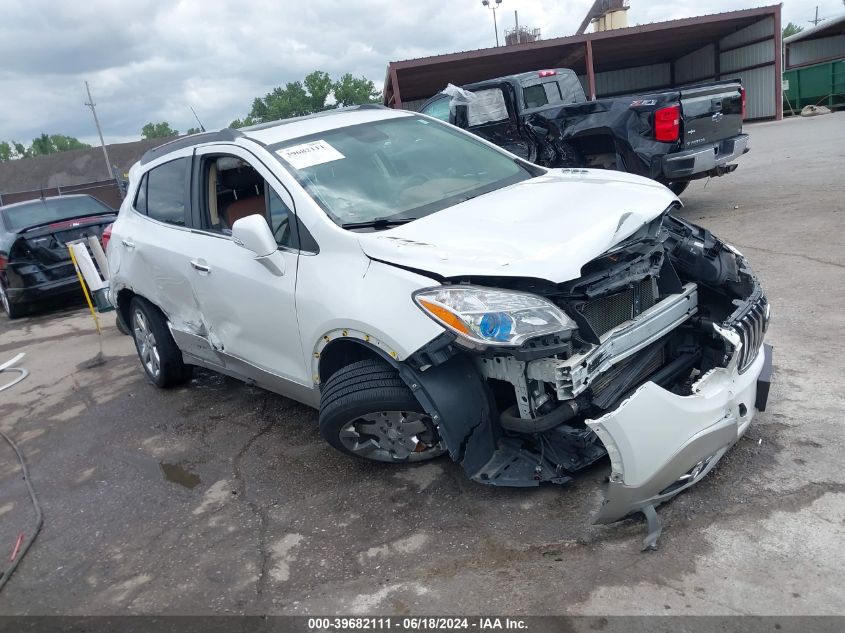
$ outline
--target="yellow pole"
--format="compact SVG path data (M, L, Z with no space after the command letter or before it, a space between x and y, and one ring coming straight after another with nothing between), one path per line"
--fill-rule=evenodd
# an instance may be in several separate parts
M101 330L98 318L88 291L87 286L81 274L75 255L71 246L69 244L68 248L76 273L86 298L89 309L94 319L97 331L101 336Z

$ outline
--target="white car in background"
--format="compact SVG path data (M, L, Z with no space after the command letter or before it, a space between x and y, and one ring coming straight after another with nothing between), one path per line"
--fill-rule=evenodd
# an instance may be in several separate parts
M113 302L132 332L146 375L159 388L186 382L194 365L233 376L319 408L320 432L339 451L367 459L401 463L429 459L447 452L477 482L511 487L567 482L580 470L608 455L610 474L598 522L611 522L641 510L655 523L654 507L702 478L747 428L755 412L765 407L771 371L771 348L763 343L770 311L760 285L741 254L703 229L671 216L679 201L663 184L615 171L539 168L448 124L413 113L363 106L301 118L182 138L148 152L130 171L130 191L115 223L108 248Z

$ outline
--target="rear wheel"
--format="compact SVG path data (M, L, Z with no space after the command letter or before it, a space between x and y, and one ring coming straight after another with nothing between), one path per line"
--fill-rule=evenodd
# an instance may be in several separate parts
M171 335L165 319L159 310L147 301L135 296L130 305L130 326L140 360L143 368L149 380L158 387L165 388L181 384L190 379L192 367L183 362L181 353Z
M6 315L11 319L15 319L21 317L25 312L24 307L17 304L12 304L2 283L0 283L0 303Z
M424 461L442 455L446 449L434 423L393 367L378 359L366 359L349 365L339 370L328 379L322 391L319 421L320 431L325 440L339 451L365 459L382 462L399 463Z

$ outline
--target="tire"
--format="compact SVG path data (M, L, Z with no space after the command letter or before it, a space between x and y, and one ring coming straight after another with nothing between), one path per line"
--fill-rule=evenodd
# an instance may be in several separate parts
M0 303L4 312L9 319L18 319L26 313L26 308L19 304L13 304L9 299L2 284L0 282Z
M165 319L160 311L149 302L139 297L134 297L130 304L130 328L141 363L147 377L156 387L167 388L188 382L192 373L192 366L184 364L182 355L171 335Z
M394 368L381 359L366 359L351 364L337 371L326 381L321 394L319 425L321 435L334 448L344 453L372 461L402 463L425 461L442 455L447 450L437 432L436 426Z
M689 181L674 181L670 182L666 185L676 196L679 196L686 190L689 185Z
M116 314L116 319L115 324L117 329L120 333L128 336L132 336L132 332L128 326L125 322L119 310L115 310Z

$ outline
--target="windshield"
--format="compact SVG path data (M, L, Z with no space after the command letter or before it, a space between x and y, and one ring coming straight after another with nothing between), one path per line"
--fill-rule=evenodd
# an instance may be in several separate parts
M405 221L433 213L467 199L531 178L534 174L514 159L445 125L415 116L409 116L347 127L293 140L274 148L309 194L336 223L353 228L378 228L365 226L379 220L386 229L387 221Z
M6 207L0 207L0 211L7 229L11 231L18 231L25 228L42 225L78 217L108 213L114 213L114 211L95 198L86 196L84 197L52 198L38 200L31 203Z

